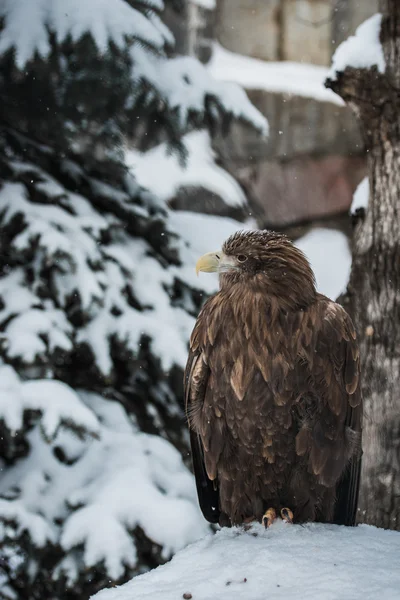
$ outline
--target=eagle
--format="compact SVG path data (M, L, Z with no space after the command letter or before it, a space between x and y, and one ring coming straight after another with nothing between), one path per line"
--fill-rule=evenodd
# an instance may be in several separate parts
M221 251L207 253L197 261L196 272L218 272L220 290L206 301L199 314L190 339L190 348L184 378L185 407L189 426L193 465L200 507L209 522L231 527L258 521L269 527L279 516L286 522L337 522L349 525L355 524L360 466L362 400L360 388L360 361L355 329L349 316L342 306L317 292L314 274L306 257L285 235L266 230L236 232L224 242Z

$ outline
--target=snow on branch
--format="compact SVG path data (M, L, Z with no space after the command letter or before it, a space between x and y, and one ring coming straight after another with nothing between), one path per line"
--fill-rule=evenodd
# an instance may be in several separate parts
M6 500L0 498L0 520L4 523L15 523L17 536L27 531L29 535L33 545L38 548L44 547L46 543L55 541L54 530L45 518L39 514L34 514L25 508L24 504L17 500Z
M168 144L164 143L142 153L131 148L126 154L126 162L143 186L151 191L166 206L182 187L203 187L220 197L227 206L234 207L240 207L246 205L246 198L242 189L235 179L215 162L215 154L212 147L209 133L205 130L190 132L181 139L188 153L186 162L183 166L178 155L169 151ZM159 176L155 179L154 174L155 165Z
M137 82L136 93L140 97L140 82L153 87L155 96L161 97L171 110L177 113L181 127L184 127L192 114L204 116L208 110L217 122L220 112L228 113L231 117L248 122L264 135L268 134L268 124L266 118L251 104L242 88L234 83L219 81L211 76L207 68L196 59L188 56L181 56L171 59L156 56L137 46L131 49L133 66L132 79ZM212 101L215 106L207 107Z
M139 526L160 550L164 559L206 533L208 528L199 511L192 476L183 464L180 454L169 442L158 437L138 432L120 404L88 392L81 392L79 397L71 390L57 390L54 386L51 397L47 396L46 403L50 407L56 393L75 420L79 421L79 415L91 415L92 424L97 423L97 438L79 439L66 429L60 429L52 440L45 440L36 426L29 434L30 454L5 472L0 480L0 495L4 497L13 496L10 500L0 500L0 520L17 522L16 535L27 529L35 546L42 546L48 541L60 545L64 550L74 550L54 568L53 579L59 579L65 575L70 586L87 570L103 564L110 580L118 580L124 573L126 568L134 569L139 558L133 533ZM29 382L27 395L31 398L48 384L56 386L59 382ZM0 371L0 382L5 380Z
M81 401L75 392L68 386L60 381L48 380L41 380L21 381L14 369L8 365L0 365L0 418L11 432L15 433L23 428L23 422L24 412L28 410L41 413L40 424L46 439L53 439L61 425L69 426L77 430L97 436L99 429L99 424L97 418Z
M0 45L0 54L12 49L16 51L16 63L21 70L28 62L33 59L36 53L43 58L47 57L51 50L49 32L53 33L58 44L64 42L68 36L76 43L84 34L90 33L100 53L105 54L109 49L110 42L121 48L126 44L127 40L137 40L162 52L166 43L173 45L173 36L153 11L163 9L163 3L159 0L147 0L147 15L140 12L123 0L41 0L3 0L0 5L0 15L6 22L1 34Z
M215 289L216 280L209 278L205 283L196 278L194 268L197 257L216 245L241 225L235 221L203 216L181 227L178 220L184 217L167 210L163 196L157 201L147 192L148 206L135 203L128 193L91 178L86 183L94 194L93 199L103 210L102 215L88 199L62 187L58 181L49 177L39 168L11 160L9 164L14 173L14 181L5 183L0 191L0 222L5 231L10 231L7 250L15 268L0 279L0 296L3 302L0 311L4 356L11 362L19 361L28 366L38 362L53 364L54 351L58 349L65 355L72 351L76 343L90 349L99 373L109 378L113 371L112 346L119 343L133 360L139 355L141 339L146 337L165 372L175 365L184 366L187 354L187 343L193 324L193 317L180 305L170 302L177 282L194 290ZM203 132L192 136L204 145L204 154L194 149L189 161L193 166L186 176L210 178L210 185L232 204L238 205L244 202L243 194L229 175L214 165L207 135ZM176 257L168 267L157 255L149 242L143 237L132 236L127 225L131 221L133 227L139 228L141 214L145 222L144 231L149 231L152 221L163 225L156 238ZM159 164L160 181L173 193L173 187L185 180L186 174L172 159L168 161L158 148L150 165ZM151 183L145 177L145 167L140 162L138 171L139 183ZM215 229L214 239L195 235L202 225L204 233ZM78 314L79 327L72 326L71 319L75 320ZM169 185L166 180L168 169L172 179ZM194 172L202 163L204 171ZM27 266L33 279L28 281ZM182 246L182 234L188 242ZM191 236L198 241L193 245L190 240ZM168 217L169 226L162 222Z
M379 72L384 73L386 68L384 55L380 40L380 35L382 15L378 13L369 18L357 28L354 36L351 36L338 47L333 56L331 69L327 77L331 79L336 79L336 73L344 71L347 67L360 68L368 68L373 66L377 66Z
M123 575L125 566L135 567L137 559L134 541L128 532L140 527L153 542L163 548L162 555L166 558L206 532L208 527L201 520L191 476L183 465L180 454L166 441L159 437L140 433L132 434L132 430L120 431L116 437L114 429L103 423L100 442L92 442L80 466L85 462L87 471L95 474L95 479L72 491L68 499L70 506L78 508L66 519L61 537L61 544L66 550L84 544L84 560L86 567L92 567L104 561L109 576L116 580ZM93 404L106 401L89 394L89 401ZM97 527L99 522L103 523L102 528ZM114 409L119 410L118 404Z

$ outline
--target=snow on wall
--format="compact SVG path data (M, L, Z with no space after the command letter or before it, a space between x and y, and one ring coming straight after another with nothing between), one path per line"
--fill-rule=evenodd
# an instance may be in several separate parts
M354 36L351 36L338 47L333 56L331 68L328 75L329 78L334 79L337 72L344 71L346 67L361 68L367 68L376 65L380 73L384 73L386 68L384 55L380 40L380 35L382 15L378 13L369 18L357 28Z
M312 524L301 526L284 524L278 521L267 531L257 524L248 533L238 528L225 529L212 536L208 536L177 554L170 563L138 577L118 588L104 590L92 597L96 600L173 600L187 597L196 600L259 600L268 598L275 600L371 600L377 598L388 600L398 600L400 585L400 571L398 567L398 559L400 552L400 532L382 530L369 526L348 528L330 525Z
M338 95L324 87L324 82L329 72L327 68L315 65L282 61L278 62L269 62L230 52L217 43L214 43L212 59L207 66L210 74L217 79L237 83L247 89L261 89L271 92L292 94L333 103L341 106L345 103Z
M354 214L358 209L362 208L366 210L368 206L369 198L369 182L368 177L365 177L360 183L357 187L354 193L352 203L350 209L350 214Z
M351 266L351 254L347 237L341 232L337 230L321 228L317 228L312 230L303 237L297 240L296 244L305 254L309 260L316 277L317 290L334 300L345 290L349 279Z

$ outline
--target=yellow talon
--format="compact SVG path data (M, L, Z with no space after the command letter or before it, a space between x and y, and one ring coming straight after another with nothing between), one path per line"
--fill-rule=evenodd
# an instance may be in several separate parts
M286 507L281 509L281 517L284 522L288 523L293 524L293 513L290 509Z
M276 512L274 508L269 508L265 513L262 518L262 524L263 524L265 528L269 528L277 518Z

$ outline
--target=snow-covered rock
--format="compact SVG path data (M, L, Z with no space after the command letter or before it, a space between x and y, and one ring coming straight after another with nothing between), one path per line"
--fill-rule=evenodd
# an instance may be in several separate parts
M266 531L258 524L247 532L236 528L222 530L214 536L210 535L178 553L168 564L141 576L118 588L104 590L94 596L95 600L177 600L190 597L194 600L262 600L266 599L295 600L369 600L380 598L387 600L399 600L400 570L398 566L400 550L400 533L382 530L369 526L360 526L353 528L315 524L291 526L278 522Z

